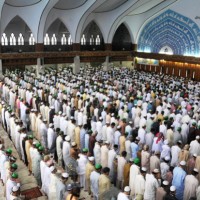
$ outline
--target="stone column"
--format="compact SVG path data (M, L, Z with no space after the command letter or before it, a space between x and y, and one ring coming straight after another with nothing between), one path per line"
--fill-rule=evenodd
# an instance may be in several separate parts
M110 67L109 64L110 66L109 60L109 56L106 56L106 59L104 63L103 64L103 69L104 71L108 71Z
M80 56L75 56L77 57L74 57L73 71L74 74L76 74L80 72Z
M4 74L3 73L2 63L2 59L0 59L0 75Z
M44 63L42 61L43 58L37 58L36 72L36 76L38 77L40 72L41 73L44 73L44 65L43 67Z

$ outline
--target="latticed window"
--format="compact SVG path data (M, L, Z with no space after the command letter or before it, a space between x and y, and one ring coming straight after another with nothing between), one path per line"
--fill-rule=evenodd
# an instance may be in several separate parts
M5 33L3 33L1 38L1 42L2 46L7 46L8 44L8 39Z
M61 45L66 45L67 43L67 39L65 35L64 33L61 39Z
M86 41L84 33L81 39L81 45L86 45Z
M48 34L47 32L44 38L44 45L50 45L50 39Z
M51 45L57 45L57 39L54 33L51 39Z
M101 41L99 36L98 34L95 41L96 45L100 45Z
M18 39L18 45L24 45L24 39L22 34L20 32Z
M31 32L29 39L29 45L34 45L35 43L35 39L32 33Z
M16 44L16 39L14 33L11 33L10 40L10 44L11 46L15 46Z

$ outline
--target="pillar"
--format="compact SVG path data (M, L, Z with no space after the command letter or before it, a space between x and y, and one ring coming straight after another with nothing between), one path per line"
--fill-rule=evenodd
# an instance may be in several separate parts
M76 56L75 58L74 56L74 62L73 69L73 73L76 74L80 72L80 56Z
M43 64L44 66L43 59L44 58L37 58L36 72L36 76L38 77L40 72L41 73L44 73L44 68Z
M104 71L108 71L110 67L109 64L110 66L109 60L109 56L106 56L106 60L105 61L102 65L103 65L103 69Z
M2 64L2 59L0 59L0 75L4 74L3 73Z

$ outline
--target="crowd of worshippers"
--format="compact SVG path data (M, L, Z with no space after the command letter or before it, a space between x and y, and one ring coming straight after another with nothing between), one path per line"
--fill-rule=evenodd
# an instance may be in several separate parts
M114 198L120 200L134 199L139 200L185 200L200 199L200 173L200 83L178 77L146 73L124 68L107 71L84 68L76 76L67 68L60 71L50 71L37 77L30 72L19 73L15 72L8 72L0 84L1 98L0 108L2 125L16 148L20 157L28 167L29 172L34 175L43 193L53 200L70 200L79 199L80 191L85 190L96 200L106 199L106 195L114 187L118 188L120 192ZM6 186L6 198L10 200L13 194L19 194L19 184L16 164L11 149L5 150L2 142L0 154L0 164L1 180ZM59 166L64 170L58 179Z

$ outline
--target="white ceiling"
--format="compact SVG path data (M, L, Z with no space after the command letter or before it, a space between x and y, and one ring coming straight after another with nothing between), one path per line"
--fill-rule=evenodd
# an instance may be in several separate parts
M6 0L5 3L12 6L20 7L29 6L37 3L41 1L42 0Z
M96 9L95 12L107 12L115 9L122 5L129 0L107 0L107 1Z
M71 9L77 8L81 6L86 3L87 0L60 0L54 7L54 8L66 10Z

